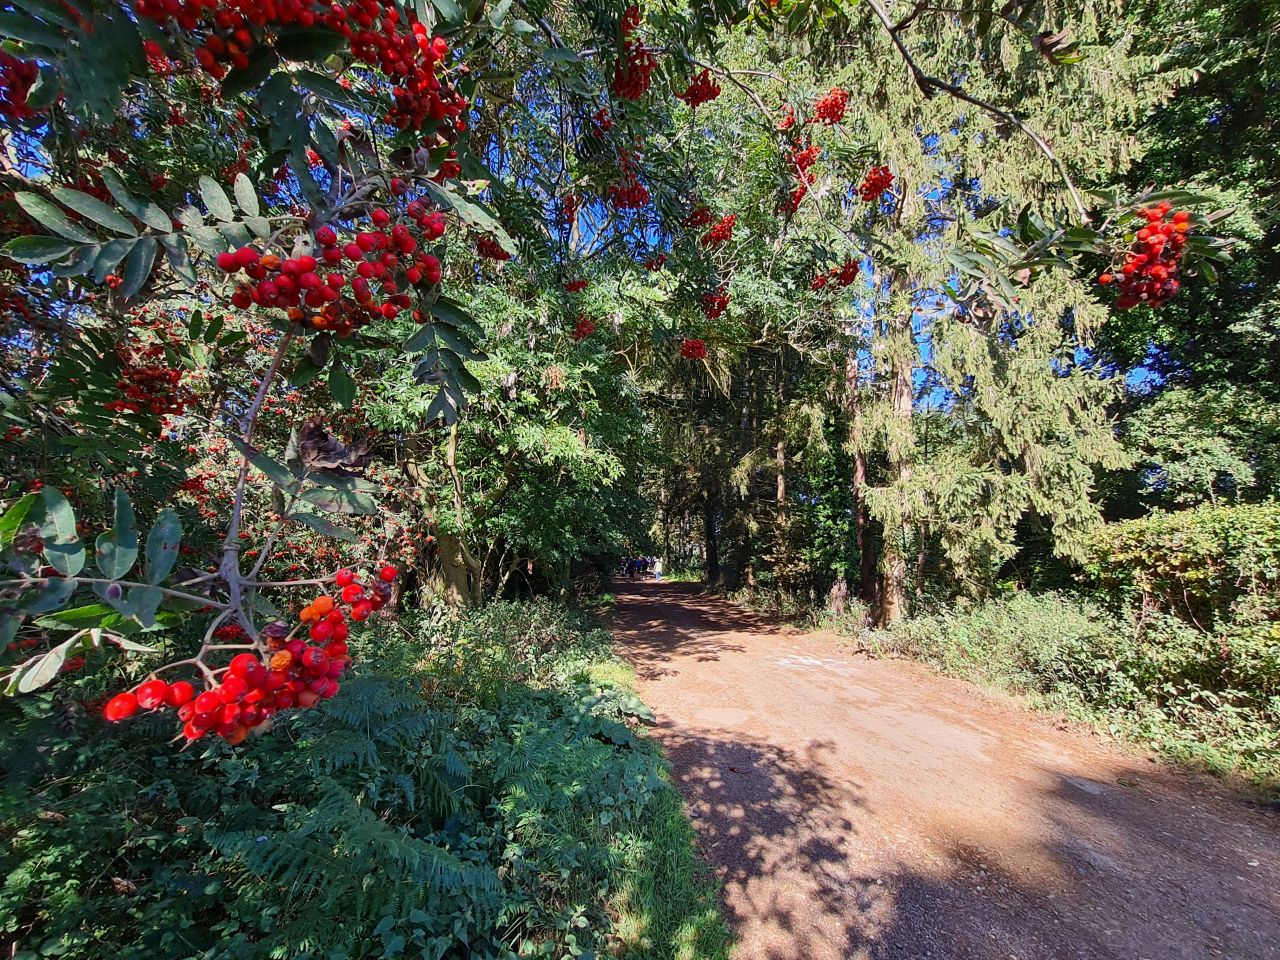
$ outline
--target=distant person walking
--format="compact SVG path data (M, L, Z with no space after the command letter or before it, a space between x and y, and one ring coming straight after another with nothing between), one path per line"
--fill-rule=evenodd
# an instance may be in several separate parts
M662 581L663 562L661 558L655 558L653 565L654 576L656 581Z

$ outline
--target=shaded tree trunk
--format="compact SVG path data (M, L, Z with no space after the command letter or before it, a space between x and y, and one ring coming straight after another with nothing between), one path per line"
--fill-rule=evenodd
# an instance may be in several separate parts
M858 353L856 346L850 348L846 356L846 374L847 402L850 419L849 441L853 456L851 486L855 541L859 558L858 596L869 605L874 602L876 564L867 533L868 514L865 499L866 477L866 456L863 444L864 429Z
M708 584L718 584L721 578L716 511L712 496L708 493L704 498L703 514L705 557L705 579Z
M883 586L879 621L883 627L904 618L909 611L906 591L908 564L906 550L912 523L905 491L913 475L914 461L914 446L912 434L912 417L914 396L913 377L915 366L915 347L912 329L912 312L909 304L904 314L894 320L890 382L891 421L889 425L887 449L891 477L899 500L895 529L885 529L883 552Z

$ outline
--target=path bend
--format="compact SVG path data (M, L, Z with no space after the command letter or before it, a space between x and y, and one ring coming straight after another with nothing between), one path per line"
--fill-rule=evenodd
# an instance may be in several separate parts
M1280 821L1275 812L1208 780L1113 751L1089 735L1064 730L1008 699L903 661L858 659L840 652L831 638L773 625L688 584L620 583L615 628L621 653L633 663L708 859L723 879L725 904L739 939L739 960L1238 960L1280 960Z

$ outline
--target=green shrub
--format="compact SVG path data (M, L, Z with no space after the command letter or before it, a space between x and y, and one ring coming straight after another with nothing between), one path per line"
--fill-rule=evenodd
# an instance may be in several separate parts
M1097 722L1113 731L1148 742L1173 759L1201 764L1216 772L1241 772L1268 790L1280 790L1280 626L1267 620L1229 623L1212 634L1161 611L1126 616L1072 595L1019 593L978 605L946 608L867 635L874 647L929 661L948 673L1028 694L1039 704Z
M1090 541L1086 569L1102 586L1118 596L1137 595L1146 609L1154 608L1174 614L1209 630L1216 621L1235 618L1239 606L1248 607L1255 618L1261 613L1275 620L1280 612L1280 503L1242 506L1203 506L1173 513L1156 512L1146 517L1101 527Z
M627 688L602 681L624 675L607 653L607 635L581 616L551 603L494 605L457 622L426 615L415 632L388 625L361 640L361 660L392 676L357 676L325 707L282 718L271 732L233 749L216 742L183 751L165 742L164 720L147 717L109 728L62 695L5 703L0 721L0 765L6 778L0 818L0 939L16 956L84 958L416 957L459 958L567 957L610 951L633 958L723 958L728 938L715 906L714 889L698 871L678 796L664 779L658 747L632 729L648 713Z

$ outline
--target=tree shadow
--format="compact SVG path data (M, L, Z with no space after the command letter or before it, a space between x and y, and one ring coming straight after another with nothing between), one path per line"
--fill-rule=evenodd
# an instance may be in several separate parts
M920 960L924 958L1050 960L1206 960L1213 957L1274 960L1280 955L1280 844L1274 815L1222 792L1192 793L1185 776L1154 772L1137 787L1127 780L1094 782L1059 771L1044 781L1032 829L1010 828L995 805L990 811L990 831L961 822L912 835L910 820L870 805L865 785L840 772L831 743L816 741L796 750L720 728L692 733L664 724L657 729L707 859L723 880L725 911L742 938L741 960Z

